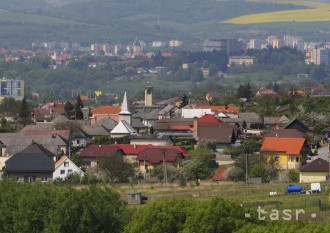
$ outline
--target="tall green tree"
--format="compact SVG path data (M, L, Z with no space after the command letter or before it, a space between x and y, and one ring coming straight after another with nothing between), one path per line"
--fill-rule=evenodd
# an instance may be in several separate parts
M29 106L26 100L26 98L23 98L21 104L21 109L20 107L19 115L20 121L24 126L31 122L31 111Z
M188 98L186 94L183 94L183 95L180 102L179 108L182 108L186 106L189 102Z
M127 182L129 178L134 176L134 170L133 165L125 161L124 161L123 157L118 155L113 155L115 156L104 157L106 158L100 158L98 162L98 169L104 174L105 178L109 179L113 182Z
M75 115L75 119L83 119L83 113L81 109L84 107L83 103L81 99L80 94L77 98L77 101L74 107Z
M74 107L71 103L70 101L69 101L65 103L64 107L65 113L68 119L71 119L74 113Z
M211 178L214 172L217 167L214 160L214 156L208 148L198 148L196 149L191 151L186 161L184 161L183 166L181 170L186 179L192 180L205 179Z

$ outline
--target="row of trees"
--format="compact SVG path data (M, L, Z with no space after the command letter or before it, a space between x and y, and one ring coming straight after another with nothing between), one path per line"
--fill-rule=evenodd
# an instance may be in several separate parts
M0 232L19 232L23 233L38 232L61 232L66 233L81 232L93 232L97 233L102 232L122 232L125 224L125 215L127 211L118 194L109 189L92 187L80 190L68 187L59 187L52 185L32 184L34 185L7 181L2 181L0 184Z
M244 208L237 204L218 198L204 200L188 199L171 199L153 202L145 206L134 209L126 207L119 194L108 188L91 186L83 189L76 189L71 187L40 184L30 184L7 181L0 181L0 232L14 232L27 233L34 232L93 233L117 233L121 232L130 233L168 233L185 232L189 233L210 232L224 233L239 232L302 232L311 232L318 233L330 231L330 224L314 224L294 221L257 221L257 211ZM245 218L245 213L250 213L251 218Z
M181 232L198 233L200 232L211 233L215 232L220 233L242 232L264 233L277 232L281 233L292 232L298 232L305 233L310 232L319 233L329 231L330 227L329 223L323 225L294 221L278 221L274 222L262 221L258 221L256 211L248 210L219 198L215 198L210 200L198 201L194 199L174 199L162 201L157 201L137 210L133 215L131 220L125 229L126 233L156 233L161 232L168 233ZM251 218L245 218L245 213L250 213Z

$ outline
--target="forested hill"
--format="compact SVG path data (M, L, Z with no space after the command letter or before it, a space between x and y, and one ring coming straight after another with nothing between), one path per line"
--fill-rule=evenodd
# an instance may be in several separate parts
M76 41L84 43L99 42L125 42L132 41L136 36L145 41L157 40L180 39L186 41L203 40L223 31L223 26L219 22L234 17L248 14L290 9L295 9L301 7L295 5L258 2L254 2L243 0L202 0L169 0L163 1L145 0L28 0L0 0L0 47L15 47L30 46L33 41Z
M106 24L110 21L115 20L124 20L132 23L137 22L152 23L156 24L159 18L160 22L172 22L178 24L189 24L200 23L208 21L220 21L242 15L264 12L281 10L297 8L297 6L286 4L277 4L271 3L253 2L241 0L220 1L214 0L168 0L164 1L146 0L94 0L83 3L72 4L62 7L54 9L49 12L52 16L61 17L97 24Z

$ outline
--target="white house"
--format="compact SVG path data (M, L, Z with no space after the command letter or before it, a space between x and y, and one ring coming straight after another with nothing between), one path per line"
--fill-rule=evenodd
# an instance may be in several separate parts
M68 177L67 176L74 174L78 174L83 177L84 173L76 164L74 164L67 156L63 156L62 158L55 163L55 169L53 175L53 180L57 179L58 178L64 179Z
M187 108L182 108L182 118L195 118L195 117L199 118L207 114L213 114L212 110L210 109L212 108L207 109L193 108L195 109Z

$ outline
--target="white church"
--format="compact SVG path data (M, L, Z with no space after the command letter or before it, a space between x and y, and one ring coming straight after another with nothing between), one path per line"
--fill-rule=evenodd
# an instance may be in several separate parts
M121 108L121 112L119 114L119 119L118 123L115 127L111 132L111 137L115 138L127 136L132 135L136 135L137 133L135 129L131 126L132 122L132 115L128 108L128 105L126 91L125 91L123 100Z

